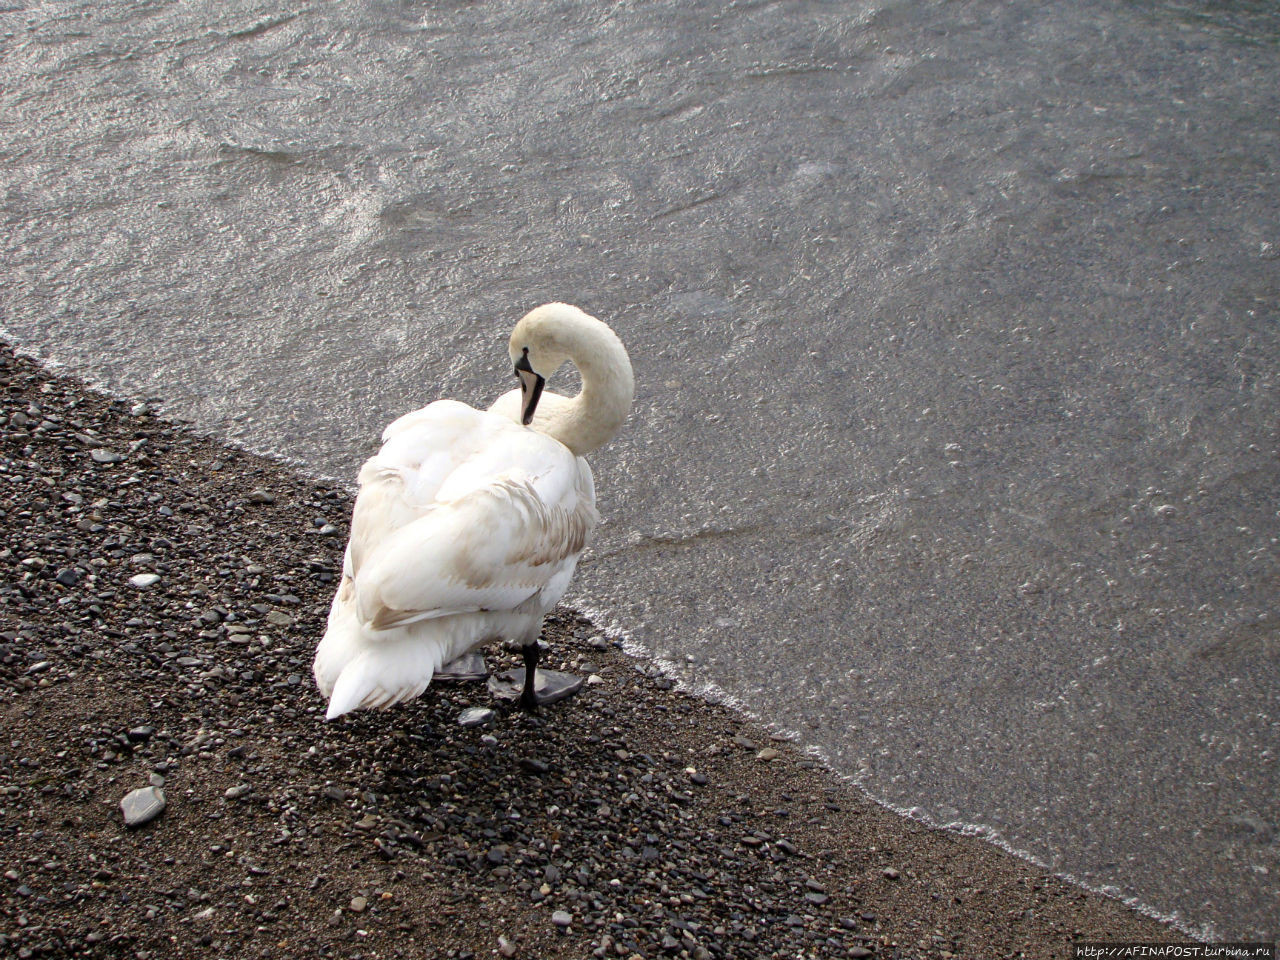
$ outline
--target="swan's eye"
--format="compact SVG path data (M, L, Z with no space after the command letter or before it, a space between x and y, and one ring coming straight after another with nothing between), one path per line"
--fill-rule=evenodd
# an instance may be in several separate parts
M526 373L534 373L528 357L529 350L525 346L522 356L515 364L515 372L518 377Z

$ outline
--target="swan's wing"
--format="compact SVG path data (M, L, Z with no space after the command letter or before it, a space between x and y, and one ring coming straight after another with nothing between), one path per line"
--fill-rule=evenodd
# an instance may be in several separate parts
M391 534L356 573L354 585L358 619L377 631L421 620L475 611L513 611L555 602L567 582L566 569L571 570L595 526L597 514L575 459L565 451L571 480L563 497L548 500L538 490L537 478L527 475L506 477L474 489L455 500L439 503L418 519Z
M502 433L510 425L456 401L443 400L401 416L384 430L382 449L364 464L358 477L360 489L354 508L344 571L351 577L359 571L373 551L397 530L415 521L436 504L438 492L451 475L481 451L502 447Z
M480 412L461 402L447 399L433 402L427 406L404 414L389 424L384 430L381 438L384 444L388 443L393 437L416 432L425 428L435 436L462 428Z

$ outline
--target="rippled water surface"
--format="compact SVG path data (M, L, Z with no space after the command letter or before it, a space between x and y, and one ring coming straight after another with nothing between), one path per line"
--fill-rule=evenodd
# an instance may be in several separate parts
M444 395L482 404L511 386L505 335L525 309L552 298L576 302L613 324L630 347L640 386L625 435L595 458L606 525L574 588L577 600L700 683L710 683L813 744L876 797L942 823L965 824L1064 873L1217 935L1280 937L1280 621L1278 617L1277 300L1280 290L1280 10L1271 2L627 2L27 2L0 6L0 306L5 334L21 345L128 395L162 397L171 413L329 476L351 477L391 417Z

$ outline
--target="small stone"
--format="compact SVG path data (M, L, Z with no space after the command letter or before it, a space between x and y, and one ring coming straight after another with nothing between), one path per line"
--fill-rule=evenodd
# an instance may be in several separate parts
M59 571L55 578L58 583L68 587L73 587L79 584L83 576L79 571L73 568L67 568Z
M856 958L856 960L863 960L874 956L873 951L868 948L860 946L851 946L846 955L851 958Z
M90 451L90 456L94 462L101 464L112 464L120 462L124 460L123 456L115 452L105 448L96 448Z
M147 725L143 725L132 728L127 731L127 736L130 741L135 742L146 742L154 735L154 727Z
M818 892L806 892L805 897L806 901L815 906L820 906L826 903L829 898L827 894Z
M900 876L900 872L896 869L892 867L887 867L882 870L882 875L885 879L892 880L897 880Z
M123 798L120 803L126 826L131 828L143 825L156 817L165 809L166 803L165 796L162 790L154 786L149 786L132 791Z
M340 787L330 785L325 787L323 793L326 798L341 802L347 799L346 791Z
M371 815L367 815L354 824L355 829L366 831L374 829L378 824L377 819Z
M775 748L769 747L765 747L756 754L756 759L763 761L771 761L779 756L779 752Z
M245 499L250 503L259 504L274 504L276 500L275 495L264 489L258 488L249 492Z
M553 924L557 927L563 929L569 927L573 920L572 916L569 912L562 910L558 910L553 912L551 919Z
M482 707L473 707L465 710L460 713L457 720L458 724L466 728L482 726L492 723L496 717L495 711L491 709Z
M366 897L357 895L350 900L350 910L355 913L362 913L367 909L368 901Z
M157 583L161 579L159 575L154 573L143 573L132 576L129 580L129 584L134 587L140 589L145 589Z
M52 661L44 660L30 665L25 672L28 675L35 675L43 673L49 670L52 666Z
M266 620L273 625L285 627L293 625L293 617L282 611L272 610L266 614Z
M241 784L229 788L224 792L224 796L228 799L237 799L246 795L253 789L251 785L247 784Z
M498 950L501 955L508 958L514 957L518 949L515 943L505 936L500 935L498 938Z
M538 775L544 775L549 772L549 767L546 763L535 758L522 757L518 762L520 767L526 771Z

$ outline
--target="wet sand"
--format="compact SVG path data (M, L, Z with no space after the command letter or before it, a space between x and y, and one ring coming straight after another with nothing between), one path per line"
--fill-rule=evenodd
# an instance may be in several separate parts
M0 588L0 867L0 944L17 956L399 957L1065 957L1076 940L1183 940L1180 934L1106 898L1082 890L977 840L934 830L884 811L801 751L730 710L684 693L652 666L627 656L585 620L561 610L547 622L548 665L593 677L580 694L533 717L505 709L481 683L438 683L411 706L327 723L309 671L345 540L351 497L271 461L225 447L42 370L5 348L0 355L4 581ZM122 820L122 797L158 785L167 805L157 818L130 830ZM464 729L457 718L469 706L495 709L489 724ZM515 658L492 649L491 667Z

